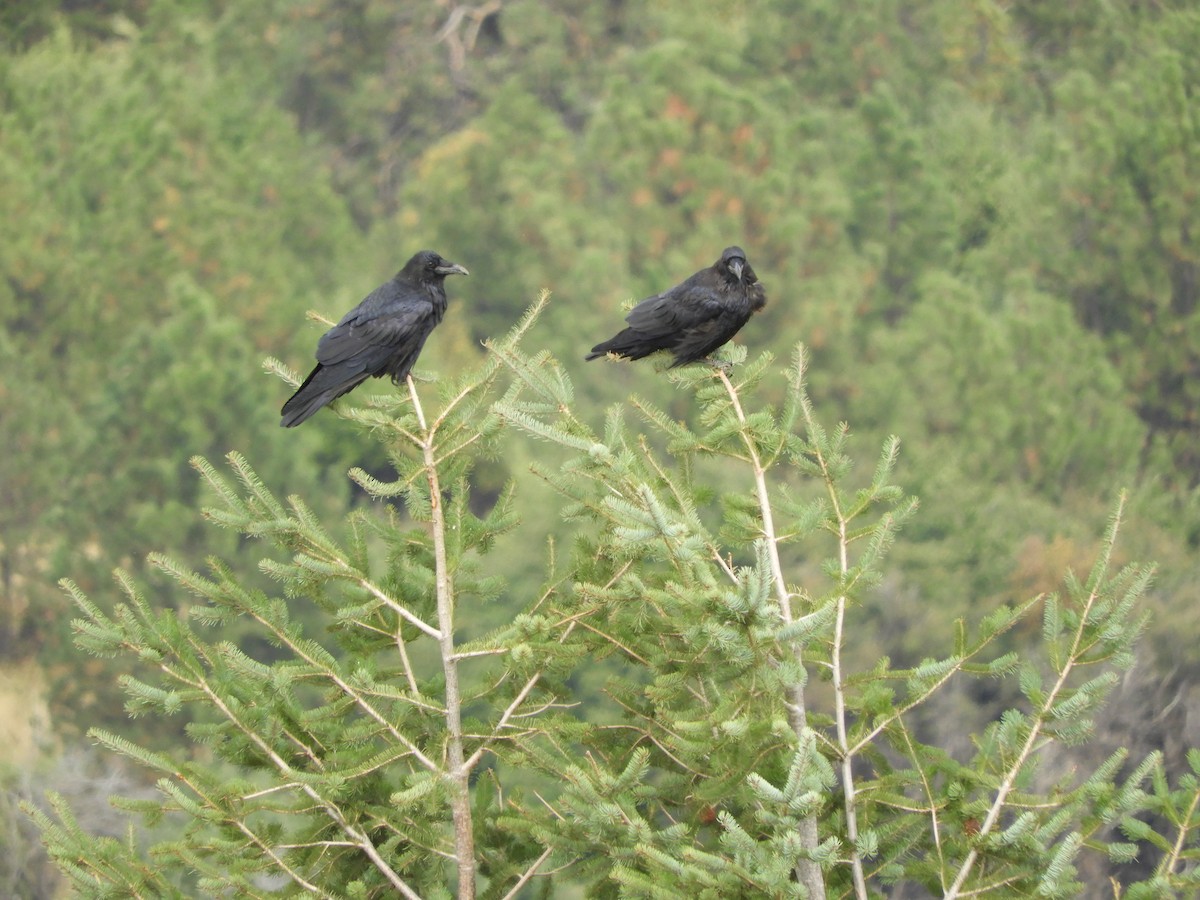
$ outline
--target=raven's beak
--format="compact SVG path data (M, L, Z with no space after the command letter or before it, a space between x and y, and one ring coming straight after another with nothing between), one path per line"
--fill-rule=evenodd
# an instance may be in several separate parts
M728 263L729 268L733 273L736 279L740 281L742 277L743 264L740 260L732 259Z
M452 274L460 274L465 276L469 274L468 270L464 267L460 265L451 263L447 265L438 266L435 270L437 273L444 276Z

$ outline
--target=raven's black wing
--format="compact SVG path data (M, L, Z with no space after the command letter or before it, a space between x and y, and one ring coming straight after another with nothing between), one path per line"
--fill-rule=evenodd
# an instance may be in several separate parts
M433 303L417 301L394 307L382 315L365 319L349 316L322 336L318 343L316 358L325 367L342 367L349 371L356 368L368 375L391 374L396 367L388 364L394 355L408 356L407 347L415 342L419 348L437 323Z
M397 384L408 375L427 338L440 319L433 302L415 291L407 292L394 283L377 289L320 338L316 354L318 364L281 411L283 426L290 427L300 424L325 405L356 387L368 378L389 374Z
M626 316L626 321L631 328L648 338L676 336L681 332L701 325L720 316L722 309L722 299L711 279L702 277L710 273L701 272L666 292L646 299L637 304Z

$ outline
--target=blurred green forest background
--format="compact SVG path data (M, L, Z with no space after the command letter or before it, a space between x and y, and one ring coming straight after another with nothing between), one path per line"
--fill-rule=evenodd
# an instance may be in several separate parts
M387 457L328 412L294 432L277 427L287 387L262 372L268 354L306 372L320 327L305 320L309 308L335 319L423 247L468 266L473 277L450 282L451 308L417 368L447 374L483 353L480 340L504 333L543 287L554 297L530 342L565 360L585 410L603 411L636 391L687 419L690 409L650 364L582 363L583 352L619 327L623 305L672 285L739 243L766 285L770 305L737 339L786 359L798 339L811 348L810 390L825 418L849 421L867 461L888 433L903 439L899 481L923 503L872 600L878 628L855 638L856 653L916 661L949 636L954 618L1057 587L1066 567L1086 568L1119 489L1132 492L1122 553L1159 563L1154 619L1139 664L1120 689L1098 743L1172 752L1200 742L1200 642L1200 493L1200 10L1194 2L819 0L801 2L501 0L459 6L449 0L257 0L53 2L14 0L0 7L0 601L0 708L15 793L59 786L89 770L82 730L125 717L106 662L85 658L70 647L71 608L54 583L67 575L99 599L118 564L159 586L162 606L182 601L140 564L156 548L198 567L214 552L253 572L256 554L199 519L200 484L187 459L241 450L276 493L298 493L329 519L366 500L344 476L351 464L386 473ZM525 473L536 447L520 443L477 475L485 493L517 477L526 531L501 555L509 598L524 597L540 583L544 546L528 536L553 532L558 512ZM998 698L973 695L931 725L962 733L985 719ZM481 626L506 617L503 599L478 612ZM810 560L786 561L800 584Z

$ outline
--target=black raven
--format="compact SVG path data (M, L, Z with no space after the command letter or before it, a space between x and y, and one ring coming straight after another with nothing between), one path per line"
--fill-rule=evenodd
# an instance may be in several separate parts
M670 368L703 359L730 340L766 302L765 291L741 248L734 246L725 249L717 262L667 291L641 301L626 316L628 327L612 338L593 347L586 359L591 360L611 353L633 360L639 359L661 350L669 350L676 356Z
M326 404L355 388L369 377L388 375L397 386L407 377L431 331L441 322L447 307L444 279L451 274L469 274L466 268L450 262L433 251L421 251L413 256L396 276L373 291L319 339L316 353L317 365L281 410L283 427L293 427L305 421Z

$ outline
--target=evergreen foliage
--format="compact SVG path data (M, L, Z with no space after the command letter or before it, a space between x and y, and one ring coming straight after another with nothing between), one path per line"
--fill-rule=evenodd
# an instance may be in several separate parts
M297 495L281 501L240 454L229 456L232 479L201 458L193 462L219 500L206 516L274 551L260 565L274 586L259 590L215 557L204 575L163 554L151 563L196 597L184 610L161 609L127 574L117 573L124 599L108 614L69 582L66 587L85 616L74 625L84 650L137 658L136 671L122 682L130 715L190 716L191 747L156 753L110 730L93 730L95 741L158 774L159 799L122 802L152 825L177 822L171 836L148 847L88 836L61 801L35 817L57 863L84 895L296 892L324 896L514 897L527 883L583 885L590 896L865 896L907 882L941 895L1076 896L1080 854L1100 854L1114 869L1147 852L1159 860L1149 880L1125 876L1132 896L1190 885L1198 813L1194 773L1170 785L1159 753L1132 762L1120 751L1093 770L1046 778L1041 762L1087 741L1114 681L1131 665L1151 570L1112 562L1124 510L1119 506L1087 577L1068 575L1064 595L1039 596L957 623L954 642L915 666L853 665L847 650L871 628L862 603L918 505L892 482L900 442L888 439L873 472L857 472L848 428L823 426L807 394L802 349L781 377L772 355L729 350L733 371L690 366L665 376L696 405L689 423L646 401L610 409L599 433L577 416L571 377L548 352L528 356L520 345L545 303L545 296L478 367L441 388L438 408L426 411L413 381L408 396L336 411L384 443L396 473L387 481L355 469L350 476L384 506L352 512L337 538ZM562 469L537 469L560 498L566 532L551 543L545 584L502 629L473 629L475 610L508 593L483 562L516 521L511 489L486 511L471 503L470 469L493 452L505 425L568 453ZM1012 681L1022 698L977 736L974 756L960 758L924 738L917 714L959 680ZM253 655L213 629L235 620L250 622L276 652ZM1004 651L999 639L1038 616L1042 627L1036 653ZM606 673L601 695L578 704L597 665ZM738 487L713 491L704 474L716 464ZM324 627L306 627L299 611L316 608Z

